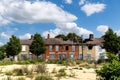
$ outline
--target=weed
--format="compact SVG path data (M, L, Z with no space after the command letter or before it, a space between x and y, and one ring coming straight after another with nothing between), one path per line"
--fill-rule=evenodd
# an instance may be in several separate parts
M47 76L38 76L34 79L37 80L53 80L51 77Z
M36 67L36 72L38 73L45 74L46 72L46 66L43 62L43 64L38 64Z
M65 69L60 69L58 74L54 75L57 77L65 77L67 75L65 71Z

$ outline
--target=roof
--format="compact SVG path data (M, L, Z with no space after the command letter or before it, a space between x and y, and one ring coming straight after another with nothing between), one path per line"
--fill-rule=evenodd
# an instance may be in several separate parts
M46 45L50 45L51 43L51 45L56 44L54 45L66 44L70 45L71 44L77 44L77 43L73 43L75 42L69 40L65 41L63 39L59 38L50 38L48 39L44 39ZM99 45L104 43L105 42L103 38L93 38L91 39L86 39L82 42L84 43L79 43L80 44L93 45ZM26 40L20 40L21 44L24 45L30 45L32 43L32 39L28 39Z
M72 43L74 42L69 40L65 41L59 38L50 38L48 39L44 39L45 43L45 44L49 45L47 44L56 44L60 45L61 44L74 44L76 43ZM29 40L20 40L20 43L23 45L30 45L32 43L32 39L27 39Z
M69 40L65 41L59 38L48 38L50 39L45 39L45 43L48 44L74 44L76 43L72 43L74 42Z
M33 42L32 41L31 39L26 39L28 40L20 40L20 43L23 45L29 45Z
M102 38L92 38L94 39L89 40L91 39L86 39L86 41L83 41L88 45L99 45L104 43L106 41Z

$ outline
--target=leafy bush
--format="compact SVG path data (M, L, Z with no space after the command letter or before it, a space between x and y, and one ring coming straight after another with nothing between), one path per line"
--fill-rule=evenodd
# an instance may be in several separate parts
M109 62L104 64L102 68L100 70L96 70L97 75L101 77L102 79L107 80L120 80L120 61L119 60L115 55L111 54L109 57L110 62L109 60ZM113 59L113 57L114 57L114 58Z
M2 60L4 61L0 61L0 65L3 65L1 66L6 65L10 65L14 63L13 61L8 61Z
M67 75L65 71L65 69L60 69L58 74L56 74L56 77L63 77Z
M14 75L19 76L25 75L24 74L22 69L14 69L13 71Z
M0 52L0 60L4 59L5 57L4 53L1 51Z
M37 80L54 80L50 77L46 76L38 76L34 79Z

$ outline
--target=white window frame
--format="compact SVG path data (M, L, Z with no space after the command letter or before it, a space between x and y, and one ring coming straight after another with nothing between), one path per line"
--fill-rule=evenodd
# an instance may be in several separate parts
M75 51L76 48L75 45L72 45L72 51Z
M26 51L26 45L22 45L22 51Z
M49 45L49 51L52 51L53 47L52 45Z
M56 52L57 51L59 51L59 46L57 44L55 47Z

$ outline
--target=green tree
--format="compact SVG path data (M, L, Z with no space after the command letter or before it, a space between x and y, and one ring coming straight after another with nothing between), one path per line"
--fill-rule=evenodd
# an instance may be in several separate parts
M6 49L6 45L4 45L0 47L0 51L4 53L5 53Z
M64 34L60 34L54 37L57 38L62 38L64 40L70 40L76 42L81 42L82 40L82 38L76 34L74 33L68 33L66 37Z
M112 29L109 28L108 30L103 37L105 41L104 45L104 49L105 48L107 52L110 52L115 54L118 53L119 49L120 51L120 38L115 34L117 33L114 33Z
M68 33L67 36L68 39L73 41L76 42L81 42L82 40L82 38L76 34L74 33Z
M60 34L54 37L57 38L62 38L63 40L67 40L67 38L64 34Z
M5 55L6 45L4 45L0 47L0 60L4 59L5 57Z
M13 58L21 52L21 46L19 38L15 37L17 36L12 35L11 38L10 37L8 44L7 42L6 51L6 55L9 56L13 56Z
M104 64L102 68L98 70L96 70L97 75L101 77L99 78L103 78L99 80L120 80L120 63L119 59L115 54L109 53L110 55L109 54L110 61L109 62ZM112 59L112 60L111 61L111 59Z
M1 51L0 52L0 60L1 60L5 58L5 54Z
M40 34L36 33L33 38L33 40L30 46L30 52L31 52L37 56L37 59L39 55L43 54L46 50L45 43L43 39Z

